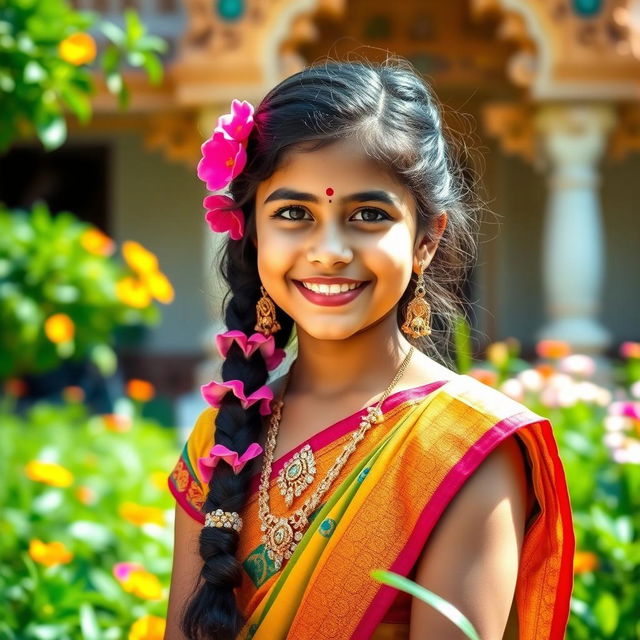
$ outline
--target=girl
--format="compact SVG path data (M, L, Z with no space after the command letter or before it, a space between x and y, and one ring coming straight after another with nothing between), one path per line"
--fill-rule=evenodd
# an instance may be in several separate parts
M232 113L221 117L211 139L205 143L198 173L212 192L228 186L231 197L213 194L204 200L211 229L229 232L221 270L230 290L225 307L226 331L215 338L224 361L220 379L202 387L210 406L201 414L168 482L176 500L175 549L166 639L377 639L450 640L465 637L452 623L427 604L374 581L369 572L381 568L405 575L451 602L473 623L483 640L564 638L572 580L573 537L566 483L549 422L503 394L449 368L442 357L459 303L457 292L473 257L475 223L461 176L443 134L440 110L424 81L404 64L329 63L314 66L290 77L271 90L257 108L234 99ZM295 330L298 354L286 375L270 381L269 374L280 362Z

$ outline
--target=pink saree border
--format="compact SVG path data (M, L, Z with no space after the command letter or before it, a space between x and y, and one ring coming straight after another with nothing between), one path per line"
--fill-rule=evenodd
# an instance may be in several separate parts
M301 450L308 443L316 453L355 428L359 422L364 409L360 409L352 414L328 426L290 450L273 462L270 480L276 478L279 472L292 455ZM448 380L439 380L399 391L388 396L382 404L380 409L384 413L407 401L424 397L444 385ZM251 477L249 488L249 495L257 493L260 481L260 470Z
M406 545L389 570L406 577L414 566L432 530L446 507L464 483L491 451L503 440L523 427L541 424L543 436L553 461L557 484L559 505L564 527L563 549L561 563L561 576L557 596L563 598L563 606L555 609L550 640L562 640L569 614L569 597L572 589L573 535L570 506L566 484L564 473L555 443L551 434L551 426L548 420L537 415L538 420L532 420L532 412L525 410L501 420L481 437L476 442L449 472L422 511ZM351 640L360 640L371 636L398 594L398 590L382 584L351 637Z

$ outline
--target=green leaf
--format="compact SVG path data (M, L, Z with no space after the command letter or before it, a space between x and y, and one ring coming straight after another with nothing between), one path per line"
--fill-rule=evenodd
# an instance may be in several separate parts
M46 149L51 150L60 147L66 139L67 135L66 123L63 117L59 114L51 114L36 122L36 130L39 138Z
M47 77L47 72L39 63L34 60L30 60L26 65L24 71L24 82L30 84L36 84L40 83L43 79Z
M123 87L123 80L121 74L117 72L107 74L106 81L107 87L112 94L118 94L122 91Z
M480 636L471 623L459 610L450 603L441 597L408 579L395 573L383 570L373 570L370 575L381 583L386 584L418 598L431 606L457 626L466 636L472 640L480 640Z
M163 67L159 58L153 54L148 52L144 54L144 67L148 74L151 83L155 85L159 84L162 80L163 74Z
M127 37L127 41L130 46L134 45L145 33L145 28L141 21L137 12L132 9L125 10L125 26Z
M472 351L470 337L470 326L464 317L457 315L454 326L454 337L456 360L457 368L459 373L463 374L470 370L472 365Z
M89 603L83 603L80 607L80 623L83 636L83 640L100 640L100 631L94 608Z
M104 34L108 39L119 47L124 47L126 42L126 38L125 33L121 28L114 24L110 22L103 22L100 26L100 28Z
M62 98L68 105L82 123L86 124L90 120L92 111L90 98L86 93L71 86L67 85L60 90L60 94Z
M605 592L600 594L594 606L594 614L602 631L608 636L612 635L618 626L619 614L618 604L615 597L610 592Z

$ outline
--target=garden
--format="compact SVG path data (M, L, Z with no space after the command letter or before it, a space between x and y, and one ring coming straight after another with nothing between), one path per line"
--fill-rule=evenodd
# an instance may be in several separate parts
M127 332L153 327L160 320L162 307L171 303L175 293L156 256L139 242L127 239L119 245L102 230L79 219L72 212L51 211L44 201L25 210L0 207L0 463L5 478L0 488L0 640L162 640L164 632L172 554L174 502L167 488L167 478L181 448L175 431L150 418L146 410L157 392L147 380L133 379L119 382L118 346ZM472 359L468 325L460 319L455 338L456 368L504 392L552 421L567 475L576 529L575 580L567 637L571 640L640 639L640 431L640 343L624 342L614 363L611 385L601 385L595 361L561 342L543 341L537 345L535 363L521 359L519 342L511 338L489 345L482 360ZM124 28L98 19L98 15L75 11L62 0L22 0L0 6L0 92L3 96L0 138L0 153L20 139L36 136L47 150L61 146L66 139L68 114L85 123L91 118L92 72L98 70L124 109L130 97L121 70L126 66L144 69L152 83L161 79L163 42L148 33L134 12L126 12ZM77 365L111 390L108 411L91 394L92 389L80 383L49 387L46 395L33 392L43 378L63 379L59 372ZM98 47L91 31L103 34Z

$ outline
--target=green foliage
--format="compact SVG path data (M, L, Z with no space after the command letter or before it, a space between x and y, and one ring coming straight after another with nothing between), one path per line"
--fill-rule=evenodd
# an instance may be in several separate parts
M89 417L81 404L54 406L40 404L25 419L0 411L0 466L4 471L0 492L3 515L0 521L0 599L2 606L0 637L23 640L100 638L125 639L133 622L146 614L164 617L171 566L173 500L166 487L166 478L178 455L172 432L152 422L135 419L129 431L114 433L100 416ZM150 600L143 594L126 591L113 574L114 564L134 561L159 579L163 589L159 597ZM25 468L33 459L60 464L73 475L71 485L58 487L28 478ZM31 540L63 543L72 555L70 561L48 567L30 556L29 549ZM121 515L122 506L127 503L153 508L164 522L135 524Z
M113 258L88 251L83 245L83 235L93 229L67 212L52 216L45 204L37 204L31 212L11 211L0 206L0 353L0 379L51 370L68 358L91 358L104 374L111 373L114 357L110 349L115 328L128 325L151 325L159 320L159 311L153 304L143 308L133 308L118 298L116 283L124 277L132 274L132 270ZM47 318L60 313L67 315L75 326L75 335L71 341L55 344L47 336L44 329Z
M90 99L94 91L91 69L93 58L91 47L95 47L95 41L86 32L90 29L98 29L107 37L107 43L94 66L104 72L108 89L117 96L121 107L127 107L129 95L121 73L125 65L143 68L154 85L162 80L162 66L158 54L166 51L166 42L147 33L137 14L131 10L125 11L125 28L100 20L97 13L76 11L64 0L0 0L0 152L4 151L17 139L36 134L46 149L54 149L64 143L67 134L64 109L70 110L83 123L89 122L92 112ZM70 57L59 48L66 39L77 34L87 35L86 40L89 46L85 55Z

